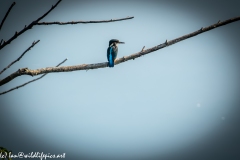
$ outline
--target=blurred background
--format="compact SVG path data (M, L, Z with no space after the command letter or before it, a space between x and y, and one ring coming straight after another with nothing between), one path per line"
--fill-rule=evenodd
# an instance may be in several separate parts
M66 153L66 159L70 160L77 159L144 159L181 160L191 159L198 160L236 160L240 158L240 141L239 116L240 74L239 70L240 50L240 22L234 22L141 57L110 68L62 73L50 73L42 79L19 89L0 96L0 146L12 150L13 154L39 152L54 154ZM0 51L0 69L5 67L20 56L34 41L41 41L33 48L17 63L0 75L0 79L4 78L18 69L26 67L33 69L55 66L66 58L69 59L61 66L107 62L106 53L110 39L118 39L126 43L119 46L118 57L126 56L140 51L144 45L146 49L189 33L223 20L240 16L240 1L192 1L188 0L178 1L71 1L63 1L46 17L40 22L62 21L60 22L83 20L106 20L134 16L134 19L110 23L90 24L35 26L26 32ZM16 0L16 3L5 22L0 33L0 39L8 40L14 33L38 18L51 8L57 1L53 0L47 1ZM36 77L22 76L0 87L0 93ZM0 19L2 20L13 0L0 0Z

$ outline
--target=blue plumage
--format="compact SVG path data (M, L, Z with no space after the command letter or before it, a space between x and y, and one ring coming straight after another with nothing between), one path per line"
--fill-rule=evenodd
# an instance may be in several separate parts
M114 67L114 62L117 57L118 51L118 49L117 44L121 43L125 43L123 42L119 42L119 40L115 39L113 39L109 41L109 46L107 50L107 54L108 64L109 67Z
M111 46L110 48L109 51L110 49L109 54L109 59L108 57L109 61L109 67L114 67L114 62L112 54L113 56L113 50Z

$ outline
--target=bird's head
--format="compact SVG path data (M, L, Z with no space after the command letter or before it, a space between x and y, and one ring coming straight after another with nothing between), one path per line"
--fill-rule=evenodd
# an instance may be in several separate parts
M117 39L111 39L109 42L109 47L112 46L117 46L117 44L124 44L124 42L121 42Z

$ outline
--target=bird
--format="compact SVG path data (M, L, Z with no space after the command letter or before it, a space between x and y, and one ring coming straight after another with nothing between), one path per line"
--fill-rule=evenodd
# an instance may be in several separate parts
M109 67L114 67L114 62L117 57L118 50L118 46L116 45L120 44L124 44L124 42L121 42L117 39L111 39L109 42L109 46L107 50L107 54L108 64Z

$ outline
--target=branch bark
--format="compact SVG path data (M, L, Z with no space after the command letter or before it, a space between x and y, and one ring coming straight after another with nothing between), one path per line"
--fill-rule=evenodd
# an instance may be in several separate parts
M22 58L25 54L27 52L39 42L41 40L35 41L37 42L34 41L31 46L26 49L21 55L21 56L11 63L0 72L1 75L5 70L6 70L11 67L11 66Z
M46 73L41 76L32 80L25 83L21 85L15 87L6 91L0 93L0 95L2 95L14 90L22 87L33 82L38 80L42 78L48 74ZM65 60L60 63L55 67L57 67L64 63L66 60L67 62L67 57Z
M39 69L33 70L26 68L22 68L8 76L0 81L0 86L1 86L7 83L17 77L23 75L27 75L34 76L47 73L58 72L67 72L81 70L85 70L103 68L107 67L108 62L102 62L104 63L88 64L84 64L72 66L52 67L43 68ZM203 27L200 29L196 31L191 33L169 41L166 40L164 43L158 45L151 48L145 49L139 52L130 55L125 57L120 58L115 61L115 65L137 58L142 57L140 56L145 55L163 48L174 44L197 35L208 31L227 24L240 20L240 17L236 17L224 21L222 22L218 21L217 23L204 28Z
M53 24L62 25L72 24L76 24L83 23L81 24L94 23L103 23L114 22L119 21L126 20L134 18L133 16L129 17L129 16L125 18L115 19L107 20L91 21L79 21L63 22L57 22L59 21L51 22L39 22L35 24L38 25L55 25Z

